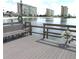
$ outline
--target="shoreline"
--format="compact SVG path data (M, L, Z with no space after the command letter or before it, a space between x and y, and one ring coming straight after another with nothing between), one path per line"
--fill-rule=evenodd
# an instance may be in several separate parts
M68 17L58 17L55 16L51 17L39 17L42 18L70 18ZM3 17L3 19L8 19L17 18L19 17ZM25 18L39 18L37 17L22 17ZM75 17L69 17L72 18L77 18Z

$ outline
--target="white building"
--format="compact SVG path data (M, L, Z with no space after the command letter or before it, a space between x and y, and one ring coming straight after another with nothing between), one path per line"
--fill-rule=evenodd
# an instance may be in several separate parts
M29 5L23 4L22 3L22 15L31 16L37 16L37 8ZM20 7L20 3L17 3L18 14L20 14L21 12Z
M67 16L68 14L68 7L66 6L61 6L61 16Z
M53 16L54 14L54 10L48 9L46 9L46 16Z

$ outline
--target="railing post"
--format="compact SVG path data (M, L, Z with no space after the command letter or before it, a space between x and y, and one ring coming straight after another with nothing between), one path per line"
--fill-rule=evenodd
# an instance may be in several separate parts
M69 38L68 37L68 34L66 40L66 41L64 45L66 48L68 41ZM68 26L66 31L69 31L69 27Z
M43 40L45 37L45 24L43 24Z
M30 29L30 35L32 35L32 29L31 22L29 23Z
M46 33L46 37L48 40L48 27Z
M11 19L11 25L13 25L13 19Z
M28 32L31 36L32 34L32 29L31 22L25 22L24 26L25 30L28 26ZM27 26L27 24L28 24L28 25Z

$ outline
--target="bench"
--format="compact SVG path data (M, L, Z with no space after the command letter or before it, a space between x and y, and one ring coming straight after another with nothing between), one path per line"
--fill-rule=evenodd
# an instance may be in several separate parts
M29 28L30 29L29 25L28 27L24 27L24 25L22 24L18 24L16 25L4 26L3 29L3 42L11 41L12 40L22 37L26 36L27 33L27 36L30 32Z

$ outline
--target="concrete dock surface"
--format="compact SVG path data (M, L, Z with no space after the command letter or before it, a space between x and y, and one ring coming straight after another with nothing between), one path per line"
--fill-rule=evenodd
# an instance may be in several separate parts
M29 36L31 35L21 38L18 39L13 41L8 42L3 44L3 58L6 59L76 59L76 52L71 51L64 49L63 49L56 47L44 44L37 42L38 41L43 37L39 35L35 35Z

